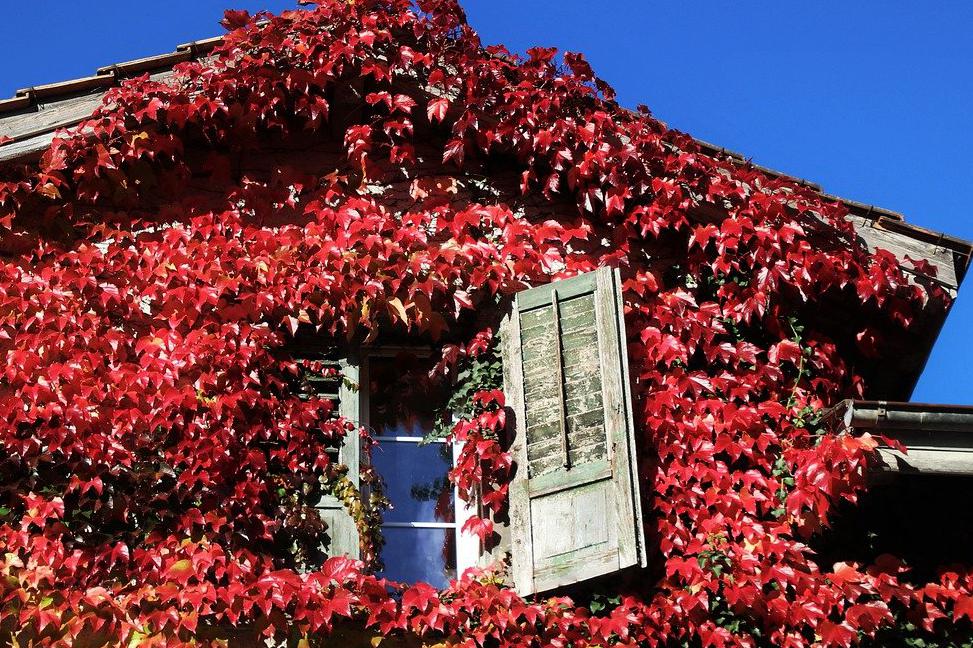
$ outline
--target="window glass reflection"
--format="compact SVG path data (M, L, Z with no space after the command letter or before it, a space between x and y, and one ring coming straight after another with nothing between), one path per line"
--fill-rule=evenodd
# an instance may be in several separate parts
M385 522L454 522L453 488L448 479L448 472L452 465L451 448L447 444L437 443L422 445L412 442L398 442L390 440L379 440L379 446L372 452L372 461L378 473L384 478L387 496L393 507L385 513Z
M382 477L391 507L384 515L383 531L385 542L381 557L385 567L382 576L402 583L427 582L436 587L444 587L456 575L456 532L453 487L447 477L452 464L452 445L439 442L421 445L417 442L433 431L437 410L448 400L443 381L429 378L430 359L403 352L394 358L374 357L368 361L368 422L378 446L373 449L371 460L376 472ZM432 527L409 526L432 523Z
M387 527L383 529L386 541L382 554L385 567L379 575L388 579L405 583L426 582L437 588L442 588L448 585L449 579L456 579L455 530L451 528L411 528Z
M422 359L406 352L393 357L370 358L369 363L369 423L375 436L413 436L422 437L432 431L437 408L446 402L447 395L443 381L431 379L428 374L433 363L429 358Z

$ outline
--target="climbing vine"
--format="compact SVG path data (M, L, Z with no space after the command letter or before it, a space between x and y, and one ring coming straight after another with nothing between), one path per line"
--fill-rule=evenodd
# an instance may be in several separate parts
M464 645L848 646L912 627L917 640L966 633L973 608L973 571L944 571L936 582L913 582L900 560L819 565L806 540L827 528L834 506L858 498L877 440L813 425L814 414L841 398L864 394L870 361L896 352L924 310L946 308L945 293L910 282L894 255L859 245L844 208L805 186L704 151L648 113L624 111L581 55L534 47L523 58L482 44L453 0L322 0L310 9L271 15L226 14L227 36L209 60L179 64L171 80L134 79L111 91L89 120L57 136L37 163L8 165L0 177L0 395L0 634L20 645L199 645L249 630L273 641L315 641L336 627ZM369 529L368 510L328 451L359 431L324 398L300 398L290 342L307 333L346 347L388 338L420 340L442 352L439 376L460 376L449 435L465 445L452 477L464 496L481 498L487 513L502 511L513 466L500 441L505 422L492 330L477 318L521 289L606 265L622 270L641 482L654 566L584 607L563 596L522 600L493 572L468 573L444 590L382 582L360 562L337 556L313 566L294 547L321 542L326 531L307 514L313 492L335 492ZM487 543L495 531L487 514L468 526ZM823 316L840 305L850 333Z
M503 388L502 363L491 329L477 335L471 343L465 347L449 345L444 348L443 366L453 365L451 379L452 385L449 398L437 420L437 424L430 434L430 438L444 438L452 431L455 419L474 419L479 412L478 402L480 393Z

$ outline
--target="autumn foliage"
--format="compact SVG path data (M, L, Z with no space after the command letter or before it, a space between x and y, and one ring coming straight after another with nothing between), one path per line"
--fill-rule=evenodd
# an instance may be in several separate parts
M258 18L229 11L225 41L210 60L180 64L173 80L134 79L113 90L89 121L57 138L36 165L9 166L0 177L0 353L0 632L24 645L176 645L208 642L242 627L282 640L315 641L337 624L464 645L555 645L848 646L892 627L940 633L973 614L973 573L944 572L937 583L913 583L901 562L819 564L807 541L825 528L834 507L859 495L875 440L817 427L816 413L841 398L865 393L864 368L927 308L945 308L945 296L909 283L894 256L858 245L841 206L801 185L701 151L692 138L668 129L648 113L623 111L581 55L533 48L525 59L483 46L451 0L323 1L311 9ZM477 314L497 310L519 289L604 265L622 270L644 502L654 567L626 580L620 603L597 611L560 597L524 601L489 574L469 574L441 593L422 583L398 593L355 561L338 557L314 564L305 548L322 539L313 504L321 492L349 487L325 449L358 432L352 423L331 417L331 401L298 398L293 336L310 331L344 345L389 334L433 340L443 352L440 374L496 342ZM512 466L496 436L503 427L502 393L484 390L453 434L466 445L453 477L464 493L480 490L489 509L502 510ZM860 327L850 336L831 331L821 314L840 303ZM299 143L330 145L338 165L302 163ZM409 205L399 210L383 198L382 186L412 186ZM505 173L515 179L507 191L458 191ZM259 151L285 151L256 172L240 162ZM487 538L492 529L484 519L468 529Z

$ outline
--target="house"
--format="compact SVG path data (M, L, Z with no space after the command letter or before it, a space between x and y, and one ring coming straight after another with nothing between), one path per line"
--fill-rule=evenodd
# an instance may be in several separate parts
M92 522L69 521L79 555L100 550L93 571L129 560L98 533L115 527L97 517L106 483L138 503L110 522L145 545L152 592L111 582L129 599L153 601L174 582L206 600L187 624L158 625L151 632L191 633L202 616L224 623L261 612L270 634L284 632L275 616L318 629L362 606L381 630L465 636L478 624L453 598L434 604L448 623L376 593L376 580L359 581L336 612L309 585L325 557L350 556L381 566L380 577L444 589L468 568L511 563L497 575L523 597L571 592L640 592L639 616L619 603L615 620L644 632L753 637L796 646L815 633L838 646L849 631L871 637L906 613L890 610L893 599L926 604L924 590L901 577L893 587L856 566L861 592L841 591L830 565L815 565L803 540L827 527L829 501L854 500L870 471L970 473L969 413L959 408L906 404L971 261L971 244L912 225L893 212L828 195L818 186L752 164L739 155L667 130L646 115L622 111L577 58L563 74L538 50L523 65L494 52L462 55L422 40L373 53L383 13L336 26L327 8L255 22L236 16L229 36L180 45L171 53L103 67L90 77L21 90L0 104L0 163L11 234L0 244L14 275L50 283L50 299L24 302L2 349L25 369L6 378L8 426L0 440L16 460L6 491L47 484L46 500L22 511L30 536L3 537L9 556L32 555L25 537L64 546L65 531L38 512L57 498L81 511L93 499ZM153 467L143 486L135 469L86 469L70 451L49 461L78 478L67 486L35 466L64 428L98 436L109 456ZM63 324L51 303L90 304L101 327L65 360L44 355ZM434 58L444 56L441 78L465 64L483 71L481 93L505 110L464 107L459 89L429 79ZM270 590L298 593L265 602L242 585L230 593L224 560L242 575L259 561ZM466 46L448 17L426 23L402 8L392 16ZM780 612L831 586L830 607L800 620ZM563 108L529 105L546 90L524 80L558 79ZM331 42L355 50L356 73L333 72ZM69 405L92 384L109 383L88 411ZM487 453L502 472L509 451L509 485L484 478ZM68 593L77 574L60 562L50 569ZM55 626L67 628L89 602L73 601ZM65 288L89 269L95 293ZM35 306L43 316L44 345L27 317ZM113 617L111 632L131 639L131 622ZM955 613L967 590L957 589L939 617ZM500 630L495 623L482 632L542 632L531 623ZM446 438L454 419L473 442ZM536 111L517 128L504 120L517 111ZM585 641L596 642L597 621L584 617ZM883 600L874 623L857 607ZM185 518L163 505L184 494ZM9 587L27 602L39 584ZM461 489L463 461L480 473ZM875 453L864 430L888 437ZM0 566L27 582L13 558ZM712 621L735 615L733 630ZM631 187L611 179L631 173Z

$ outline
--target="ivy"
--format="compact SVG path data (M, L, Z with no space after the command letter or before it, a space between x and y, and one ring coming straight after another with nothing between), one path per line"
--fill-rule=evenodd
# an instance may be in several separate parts
M502 362L495 342L491 340L490 345L473 356L464 355L457 365L453 384L448 401L437 416L435 427L425 438L425 442L444 438L451 433L456 419L471 419L477 412L476 397L478 393L501 389L503 385Z

